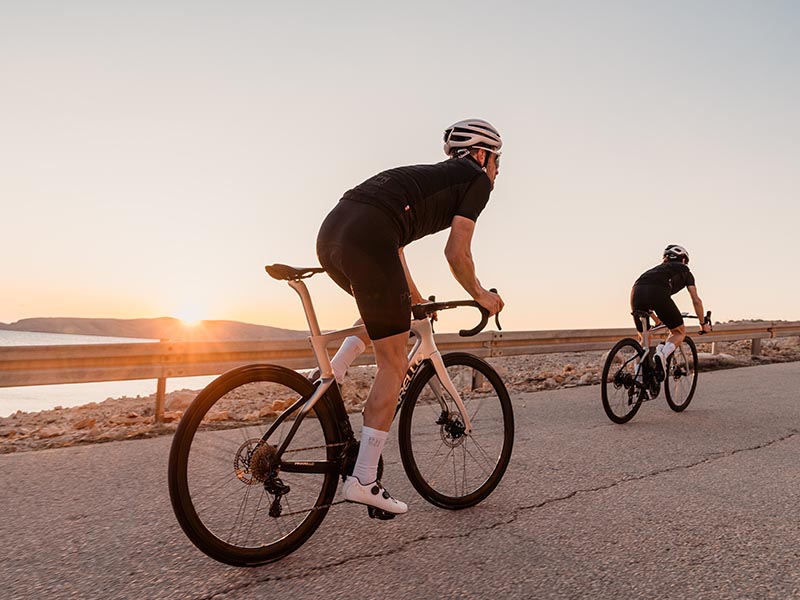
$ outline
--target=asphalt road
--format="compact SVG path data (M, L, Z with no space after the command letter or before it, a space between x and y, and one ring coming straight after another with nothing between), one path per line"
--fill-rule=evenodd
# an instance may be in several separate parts
M402 472L395 440L389 439L385 480L394 495L410 503L411 513L388 522L367 519L365 508L346 504L334 507L314 537L296 553L277 563L250 570L217 564L194 548L180 530L171 511L165 479L170 437L0 456L0 598L194 599L421 598L800 598L800 362L702 373L695 398L686 413L672 413L662 398L645 405L628 425L613 425L604 415L597 386L515 396L516 440L511 465L500 487L480 506L456 513L437 509L416 495Z

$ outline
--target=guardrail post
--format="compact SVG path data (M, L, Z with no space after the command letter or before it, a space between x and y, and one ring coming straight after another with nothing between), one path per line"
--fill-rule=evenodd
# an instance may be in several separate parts
M165 404L166 384L166 378L161 377L157 381L156 403L155 408L155 422L159 423L163 421Z
M756 356L760 355L761 349L761 338L756 338L751 341L751 356Z
M718 354L717 342L712 342L711 345L711 354L714 355Z

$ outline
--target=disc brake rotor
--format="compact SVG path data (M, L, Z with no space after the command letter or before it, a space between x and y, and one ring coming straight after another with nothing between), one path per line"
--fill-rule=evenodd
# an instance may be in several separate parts
M273 476L278 472L277 448L259 438L255 438L245 441L239 448L234 459L234 471L238 479L249 486L266 481L269 477Z

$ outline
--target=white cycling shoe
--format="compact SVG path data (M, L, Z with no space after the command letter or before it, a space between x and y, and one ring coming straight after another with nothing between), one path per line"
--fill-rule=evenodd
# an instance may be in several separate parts
M391 497L379 481L377 481L363 486L355 476L348 476L344 482L342 490L344 498L348 501L367 505L392 514L405 514L408 510L408 505Z

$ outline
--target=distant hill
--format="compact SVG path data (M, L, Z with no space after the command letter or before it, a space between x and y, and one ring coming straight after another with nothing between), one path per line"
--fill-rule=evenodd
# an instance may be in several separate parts
M201 321L189 326L179 319L168 317L161 318L123 319L70 318L28 318L9 324L0 323L0 330L5 330L118 337L141 338L176 341L226 341L237 340L242 341L300 339L307 337L309 332L271 327L234 321L214 320Z

